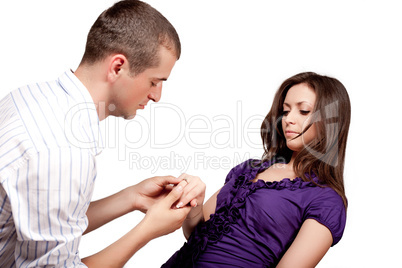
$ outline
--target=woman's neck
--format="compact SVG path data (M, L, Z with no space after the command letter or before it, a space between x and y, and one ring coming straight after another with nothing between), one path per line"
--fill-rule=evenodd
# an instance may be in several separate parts
M288 166L293 168L294 161L298 153L297 152L293 152L292 156L290 160L287 164Z

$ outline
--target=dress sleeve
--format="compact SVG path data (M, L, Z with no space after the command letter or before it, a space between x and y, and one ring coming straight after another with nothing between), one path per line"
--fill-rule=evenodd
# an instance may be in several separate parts
M15 263L17 267L23 266L32 267L86 267L81 261L77 251L83 233L87 227L88 223L86 212L92 196L94 180L96 176L95 157L85 150L64 148L59 150L47 150L38 153L36 157L31 157L22 165L3 183L10 205L17 238L15 244Z
M342 199L333 189L329 188L323 188L323 193L313 200L308 207L305 219L314 219L328 228L332 234L333 240L332 246L338 243L342 237L344 230L346 222L346 210Z

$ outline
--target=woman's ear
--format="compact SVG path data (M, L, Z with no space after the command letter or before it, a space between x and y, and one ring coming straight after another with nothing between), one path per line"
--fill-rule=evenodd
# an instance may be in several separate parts
M129 72L129 66L127 58L124 55L120 54L116 54L111 57L109 61L108 73L108 77L109 81L113 82L119 78L124 72Z

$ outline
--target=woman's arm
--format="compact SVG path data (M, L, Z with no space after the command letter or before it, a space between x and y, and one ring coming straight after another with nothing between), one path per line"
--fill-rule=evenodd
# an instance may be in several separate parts
M212 195L204 205L203 212L203 217L205 221L209 220L210 219L210 215L214 213L216 209L217 197L217 196L220 192L221 188L219 190Z
M324 225L313 219L307 219L303 224L295 239L287 251L282 258L276 268L287 268L291 267L306 268L315 267L323 257L332 244L333 240L330 230Z
M197 206L197 207L192 209L192 210L188 215L182 226L184 235L187 240L193 231L195 227L199 223L204 221L209 220L211 214L215 212L217 197L220 191L220 188L216 193L211 196L204 205Z

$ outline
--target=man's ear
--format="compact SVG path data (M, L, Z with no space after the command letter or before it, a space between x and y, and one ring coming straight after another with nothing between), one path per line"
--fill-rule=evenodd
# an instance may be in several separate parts
M129 72L129 66L127 58L124 55L120 54L116 54L111 57L109 61L108 75L108 79L112 82L119 78L124 72Z

